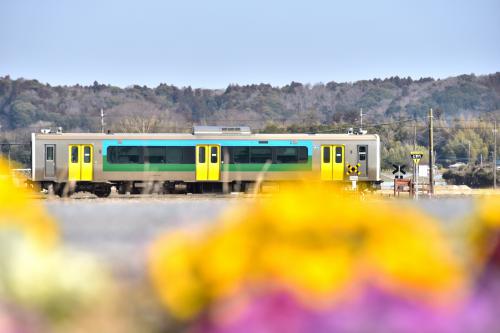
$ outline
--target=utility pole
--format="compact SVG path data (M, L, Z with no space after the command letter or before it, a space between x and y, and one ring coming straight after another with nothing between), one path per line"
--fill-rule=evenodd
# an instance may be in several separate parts
M360 109L360 129L364 128L363 127L363 111L361 107Z
M101 133L104 133L104 113L102 107L100 111L101 119Z
M8 148L8 168L10 171L11 167L11 146L9 143Z
M413 163L413 182L418 185L418 178L417 180L418 174L418 164ZM417 126L416 119L414 119L414 136L413 140L414 150L415 152L417 148Z
M472 163L471 162L471 144L469 140L468 142L468 164Z
M429 121L429 177L430 195L434 195L434 178L433 171L434 161L434 157L433 150L434 152L433 135L433 111L431 107L429 110L429 117L428 115Z
M494 124L494 128L493 133L494 131L494 141L493 164L493 186L495 190L497 187L496 177L497 175L497 121L495 118Z
M414 150L418 149L417 148L417 129L416 120L414 120L414 138L413 140Z

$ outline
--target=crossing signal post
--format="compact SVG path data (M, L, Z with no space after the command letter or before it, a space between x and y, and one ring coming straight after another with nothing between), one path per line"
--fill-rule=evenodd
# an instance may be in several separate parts
M419 175L418 174L418 168L421 158L422 160L423 154L422 152L411 152L410 155L413 161L414 165L414 172L415 180L414 178L415 184L415 192L414 190L415 195L415 199L418 200L418 195L419 191L418 186L419 185L418 182Z
M393 164L394 170L392 173L395 175L395 179L403 179L404 175L406 175L406 169L405 171L406 165L399 165Z

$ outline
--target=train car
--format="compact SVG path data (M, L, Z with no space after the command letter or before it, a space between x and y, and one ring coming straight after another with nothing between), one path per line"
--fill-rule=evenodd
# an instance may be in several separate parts
M121 193L139 193L152 190L167 192L244 191L257 182L271 184L307 178L330 182L349 182L349 166L357 166L357 174L360 186L373 187L380 183L380 136L372 134L253 134L248 127L195 126L193 133L140 134L120 133L67 133L46 131L32 134L32 182L47 190L51 189L60 196L80 191L88 191L100 197L108 196L113 186Z

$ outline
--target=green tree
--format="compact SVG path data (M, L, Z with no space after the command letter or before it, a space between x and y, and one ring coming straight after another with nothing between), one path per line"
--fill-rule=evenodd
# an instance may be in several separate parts
M9 115L9 121L12 128L26 127L33 122L33 118L35 114L36 108L34 105L29 102L18 101L13 104L11 108L11 111Z
M475 131L471 129L461 129L454 133L443 147L442 152L443 155L441 159L445 161L445 163L452 163L457 161L461 161L467 163L469 162L469 157L471 163L475 163L482 153L484 159L488 156L488 147L484 142L480 135Z

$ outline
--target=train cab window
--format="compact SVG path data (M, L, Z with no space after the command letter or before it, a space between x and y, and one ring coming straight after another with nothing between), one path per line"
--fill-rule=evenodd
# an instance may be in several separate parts
M90 146L84 146L84 155L83 162L86 163L90 163L91 161L91 150Z
M330 147L323 147L323 163L330 163L330 158L331 160L330 153L330 149L331 151Z
M199 161L197 162L201 163L205 163L206 157L206 148L204 147L200 147L198 148L199 150L199 158L198 156Z
M230 163L239 164L245 164L249 163L250 158L249 147L229 147L230 161Z
M358 149L359 160L361 161L365 161L366 159L367 150L367 146L359 146Z
M46 146L46 161L53 161L54 159L54 147L52 146Z
M342 147L336 147L335 150L335 163L342 163Z
M78 155L79 148L77 146L73 146L71 149L71 163L78 163L79 158Z
M270 147L251 147L250 150L250 163L265 163L269 161L272 161L272 148Z
M217 147L211 147L211 151L210 156L211 156L210 161L212 163L217 163L218 161L218 151Z
M276 163L297 163L298 161L298 156L297 147L277 147L276 150Z

